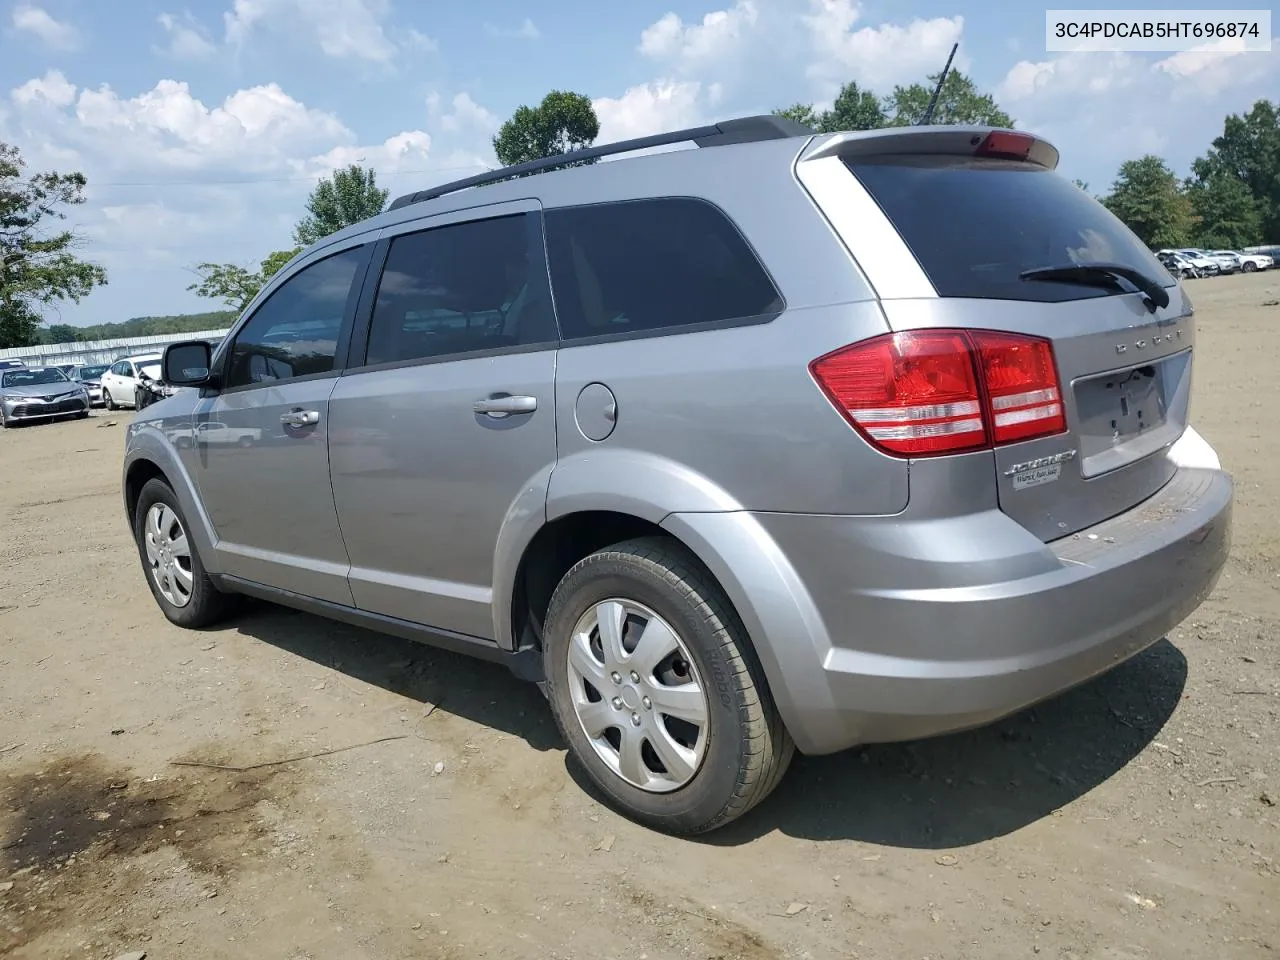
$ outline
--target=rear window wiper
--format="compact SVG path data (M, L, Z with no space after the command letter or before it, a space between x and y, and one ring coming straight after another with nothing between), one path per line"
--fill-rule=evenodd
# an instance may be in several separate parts
M1116 278L1122 278L1130 282L1143 293L1151 309L1168 307L1170 300L1167 290L1158 282L1135 268L1118 263L1104 262L1083 262L1034 268L1020 273L1020 279L1026 281L1072 281L1111 286Z

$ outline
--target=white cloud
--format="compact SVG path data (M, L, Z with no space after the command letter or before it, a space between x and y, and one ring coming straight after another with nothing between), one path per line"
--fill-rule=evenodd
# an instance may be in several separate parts
M427 97L428 115L443 131L451 133L466 131L489 133L496 131L500 124L498 117L474 100L468 92L458 92L452 99L451 104L452 109L447 111L442 109L440 96L435 92Z
M1225 115L1247 111L1255 99L1272 95L1280 81L1280 50L1246 53L1216 44L1211 48L1176 53L1160 59L1148 54L1089 52L1064 53L1041 61L1016 62L993 92L999 104L1018 117L1019 126L1049 138L1062 152L1061 170L1069 176L1080 176L1105 191L1122 161L1150 152L1162 155L1178 173L1186 173L1192 160L1204 152L1221 131Z
M156 19L168 35L168 44L163 50L164 54L174 59L186 61L208 60L216 51L214 44L208 40L200 26L188 17L184 23L169 13L163 13Z
M30 33L36 36L51 48L61 50L73 50L79 45L79 33L72 25L57 20L42 8L28 3L21 3L12 10L11 23L14 30Z
M11 91L11 97L15 103L25 107L43 104L58 108L65 108L75 101L76 86L71 84L61 72L56 70L50 70L41 78L34 78Z
M224 14L227 42L242 46L255 32L266 31L289 34L302 33L315 42L326 55L336 58L352 58L385 63L394 57L397 49L384 31L383 22L389 10L388 0L235 0L232 9Z
M596 143L605 144L621 140L696 126L704 123L707 97L701 84L690 81L663 81L631 87L620 98L598 98L592 103L600 123L600 133Z
M485 24L485 30L491 35L497 37L533 40L541 38L541 32L534 22L526 17L518 28L503 28L489 24Z
M798 99L828 106L843 84L852 81L883 95L900 83L920 82L940 70L952 43L959 39L965 23L958 17L863 25L863 7L855 0L735 0L732 5L704 14L699 20L687 22L674 12L668 12L641 31L638 52L661 67L656 83L678 80L700 83L710 106L715 88L743 110L760 113ZM954 65L960 70L969 68L962 51Z
M404 45L409 48L435 52L439 50L439 44L434 38L410 26L405 32Z
M388 138L381 144L371 146L349 145L336 146L322 154L310 157L304 161L294 161L293 165L300 173L311 176L326 176L335 170L356 164L385 173L425 166L431 155L432 137L421 129L400 133Z
M1230 38L1210 43L1196 49L1176 53L1156 63L1155 70L1189 83L1177 85L1180 98L1213 98L1235 87L1243 86L1277 71L1280 38L1273 39L1273 50L1269 52L1243 50L1243 40Z
M81 254L106 266L112 282L81 305L62 304L61 318L74 323L100 322L142 315L213 309L217 304L188 293L192 265L204 261L255 264L270 251L290 247L293 227L317 178L354 162L375 169L379 183L395 196L494 167L486 125L495 122L492 114L465 92L454 95L419 129L402 130L386 137L360 138L335 114L310 107L273 83L237 90L218 101L201 101L184 82L169 78L133 96L106 86L79 88L60 72L52 71L11 88L0 101L0 141L20 143L30 169L80 170L88 176L87 203L73 211L69 224L86 239Z
M855 0L811 0L811 12L804 18L816 56L807 73L814 80L826 86L828 95L833 96L841 84L853 80L880 93L887 93L894 85L923 81L926 76L940 72L952 45L961 39L964 23L962 16L924 20L915 17L906 26L890 23L874 26L855 27L863 14ZM968 71L970 63L961 50L952 66L955 70Z
M240 90L227 97L221 105L210 108L191 95L187 83L163 79L151 90L129 99L122 98L106 85L81 91L75 105L75 124L68 123L64 131L70 138L103 142L103 138L115 138L119 153L118 165L123 169L179 169L188 171L215 168L250 170L268 169L285 161L298 150L328 141L353 139L351 132L332 114L306 107L273 83Z
M686 69L713 63L724 58L747 39L749 33L759 20L759 11L753 0L739 0L733 8L706 13L700 23L686 25L676 13L669 12L642 32L638 50L647 57L675 62L680 67Z

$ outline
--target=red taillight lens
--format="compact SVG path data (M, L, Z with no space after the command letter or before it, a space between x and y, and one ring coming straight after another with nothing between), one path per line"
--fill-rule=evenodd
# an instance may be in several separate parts
M968 342L962 333L942 331L922 331L893 334L837 351L813 362L812 373L836 406L877 445L891 452L914 455L951 452L984 446L987 440L976 377Z
M992 131L986 135L974 152L975 156L1022 160L1026 160L1036 139L1030 135L1003 131Z
M843 348L812 362L811 373L837 409L876 446L889 453L912 456L956 453L1065 431L1065 420L1052 349L1047 340L1020 335L981 331L922 330L891 334Z
M1061 432L1066 429L1065 418L1051 346L1047 341L993 332L974 332L971 337L977 348L982 377L987 391L994 442L1000 444Z

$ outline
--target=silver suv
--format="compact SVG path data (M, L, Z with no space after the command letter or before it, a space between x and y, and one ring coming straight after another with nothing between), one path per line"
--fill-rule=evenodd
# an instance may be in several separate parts
M1094 677L1154 642L1191 613L1213 588L1229 550L1232 481L1187 417L1195 334L1190 301L1155 257L1108 211L1056 172L1057 150L1027 133L943 126L820 136L780 118L748 118L513 167L397 199L389 211L305 249L263 289L219 347L182 343L166 350L163 379L192 389L144 409L128 429L122 489L146 576L164 615L181 626L204 627L224 615L234 594L247 594L500 662L541 685L573 759L624 814L666 832L695 833L723 826L770 794L795 752L823 755L868 742L924 737L987 723ZM204 443L203 423L219 423L254 438L249 444ZM697 146L597 164L599 156L685 141Z

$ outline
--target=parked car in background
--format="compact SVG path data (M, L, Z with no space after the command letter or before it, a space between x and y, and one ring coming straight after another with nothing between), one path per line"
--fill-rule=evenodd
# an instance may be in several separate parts
M121 406L134 406L141 372L145 369L148 376L157 380L161 378L160 372L162 355L157 353L149 353L120 359L113 363L101 375L100 379L104 404L108 410L114 410Z
M24 361L11 359L0 360L0 370L26 368L26 365Z
M1215 251L1215 254L1228 254L1235 257L1239 261L1242 272L1253 272L1270 269L1274 266L1274 258L1265 254L1253 254L1236 251Z
M504 663L540 685L582 777L624 814L667 833L713 831L753 808L779 784L793 756L975 728L1111 670L1167 634L1209 596L1229 553L1233 481L1189 420L1195 316L1181 287L1123 222L1057 172L1058 150L1026 132L933 126L820 136L783 117L755 117L559 156L399 197L385 213L326 237L273 276L216 351L201 341L167 347L163 379L192 389L140 411L124 433L123 499L143 575L163 615L179 626L204 629L229 612L230 594L243 593ZM262 443L176 445L171 435L208 421L263 431ZM694 148L543 173L548 166L689 140Z
M75 366L70 375L70 379L84 384L89 391L91 406L99 406L103 404L101 385L101 376L108 368L110 364L100 364L86 365L82 364Z
M1205 257L1219 264L1220 274L1227 275L1242 271L1242 262L1238 254L1228 251L1217 251L1199 250L1198 252Z
M1221 273L1221 265L1214 259L1204 256L1200 251L1188 249L1166 249L1157 251L1157 257L1170 254L1184 258L1194 266L1201 276L1214 276Z
M1190 260L1176 253L1168 251L1163 251L1157 254L1157 258L1170 274L1179 279L1188 279L1201 277L1202 273Z
M6 428L23 421L67 417L87 417L89 413L89 393L85 387L68 379L62 371L55 367L26 367L0 370L0 428Z

